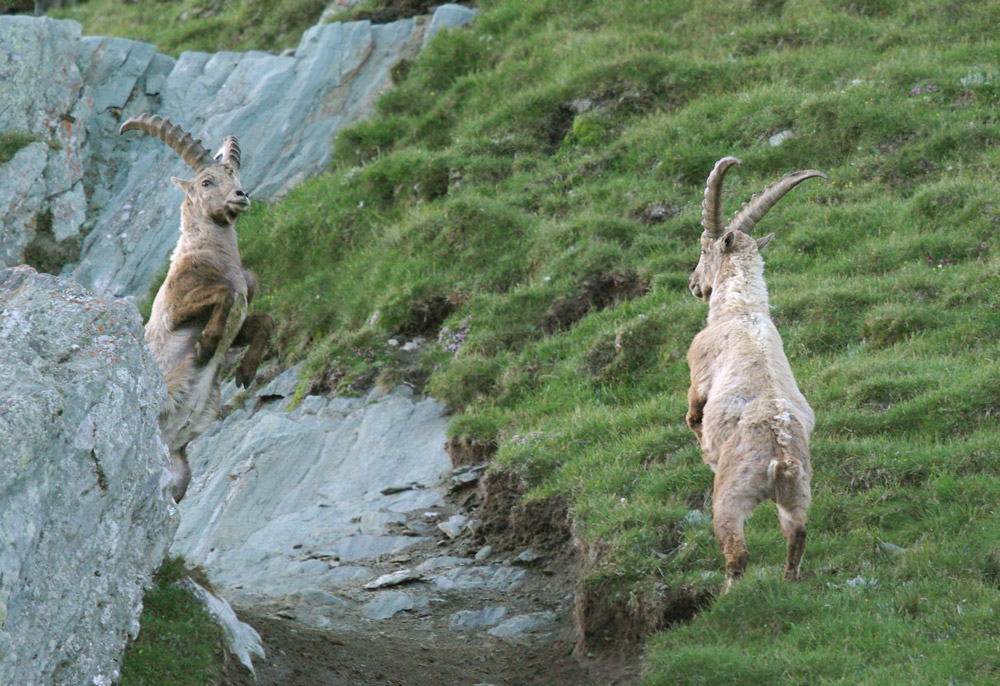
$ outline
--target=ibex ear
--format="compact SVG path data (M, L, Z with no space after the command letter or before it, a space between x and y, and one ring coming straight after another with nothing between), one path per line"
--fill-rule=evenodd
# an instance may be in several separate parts
M722 253L730 253L736 244L736 236L734 231L728 231L720 239L722 246Z
M761 238L756 241L759 252L762 252L771 242L775 238L775 233L773 232L766 236Z
M175 186L187 195L190 196L194 194L196 186L194 180L186 180L176 177L172 177L170 179Z

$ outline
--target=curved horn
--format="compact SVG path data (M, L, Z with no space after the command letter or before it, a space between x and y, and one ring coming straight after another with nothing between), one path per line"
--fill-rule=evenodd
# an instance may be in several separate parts
M726 228L738 229L748 235L760 219L789 191L802 181L815 177L828 178L825 174L817 170L803 170L785 175L779 180L767 186L761 194L752 196L734 216Z
M235 136L229 136L224 139L222 148L215 158L223 163L229 163L235 170L239 170L241 158L241 151Z
M737 157L728 156L718 160L708 178L702 205L702 224L706 232L714 237L720 235L723 229L721 192L724 177L727 171L733 166L742 163Z
M181 156L196 174L212 164L212 158L210 152L202 146L201 141L193 138L179 126L160 116L143 113L127 120L120 128L119 133L135 129L143 131L162 140Z

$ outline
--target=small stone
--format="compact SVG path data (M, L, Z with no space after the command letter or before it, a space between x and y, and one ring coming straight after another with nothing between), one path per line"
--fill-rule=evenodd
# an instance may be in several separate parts
M422 573L444 568L450 568L469 564L470 559L452 556L439 556L427 559L416 567L416 571Z
M403 352L411 352L420 349L424 343L425 339L421 337L417 337L412 340L404 344L402 348Z
M894 556L905 552L904 548L899 546L892 543L883 541L879 545L880 549L884 552L890 555Z
M412 482L408 484L401 484L389 486L384 488L380 491L382 495L390 495L403 492L425 488L423 485L415 482Z
M451 477L453 484L453 488L465 486L474 483L479 480L481 474L481 470L464 470L460 472L454 472Z
M463 515L456 514L452 516L447 520L438 524L438 528L446 534L449 538L453 539L461 535L469 519Z
M794 131L790 129L785 129L769 137L768 142L772 147L776 147L782 144L786 139L794 137Z
M503 619L507 612L506 608L502 606L490 606L477 611L459 611L453 614L449 620L449 625L454 629L472 629L496 625Z
M711 516L699 510L692 509L686 513L682 521L687 526L701 526L711 521Z
M556 622L557 616L552 612L544 611L512 617L487 632L491 635L501 638L512 638L530 632L549 627Z
M376 598L362 606L361 611L363 616L373 619L387 619L402 611L413 609L414 605L413 598L407 593L400 591L383 591Z
M530 550L525 550L515 558L515 564L528 565L533 564L545 556Z
M367 590L374 590L390 586L398 585L418 580L422 578L421 574L412 569L403 569L389 574L385 574L368 583L364 584L363 588Z
M489 558L493 551L492 546L488 545L484 545L475 555L475 560L480 562L485 560Z

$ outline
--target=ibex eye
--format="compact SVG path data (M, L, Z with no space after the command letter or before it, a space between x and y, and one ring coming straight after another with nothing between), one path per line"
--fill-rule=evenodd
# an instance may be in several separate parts
M212 181L209 179L204 179L201 185L204 187L208 187L212 185Z

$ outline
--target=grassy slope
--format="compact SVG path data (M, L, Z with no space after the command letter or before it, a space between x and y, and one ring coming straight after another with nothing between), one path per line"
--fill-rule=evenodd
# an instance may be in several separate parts
M316 23L326 4L323 0L135 0L129 3L118 0L87 0L78 5L50 12L49 16L79 21L84 27L84 34L118 36L154 43L164 53L176 55L185 50L209 51L254 49L276 51L297 46L303 31Z
M649 610L679 594L718 590L723 562L708 523L684 523L689 509L704 508L712 479L684 422L687 376L684 352L705 318L705 307L686 293L686 277L695 264L702 185L716 158L733 153L744 160L727 181L729 209L784 172L814 166L831 177L799 186L763 220L759 231L779 233L766 258L774 315L800 386L816 411L814 496L804 582L780 582L783 546L771 504L760 507L748 525L751 566L748 579L690 621L654 635L648 646L649 684L782 682L808 684L995 683L1000 666L1000 624L995 611L1000 570L1000 481L994 477L1000 438L997 227L1000 211L993 186L1000 76L994 67L1000 6L987 2L760 0L570 2L526 0L482 3L476 27L437 39L380 102L377 116L340 137L334 169L302 186L280 204L256 209L242 221L244 259L260 276L265 294L257 303L279 319L284 355L308 358L311 373L333 369L344 387L379 373L387 383L400 375L386 341L400 331L437 330L435 314L455 308L446 325L467 331L456 353L441 346L426 359L429 389L460 412L454 432L499 444L498 461L523 473L536 495L569 494L579 535L601 555L586 581L591 590ZM590 275L615 270L633 272L650 283L648 295L590 314L566 331L546 333L546 312ZM670 219L647 227L637 217L657 201ZM603 104L576 117L566 105L586 95ZM768 136L788 128L797 134L776 148Z

